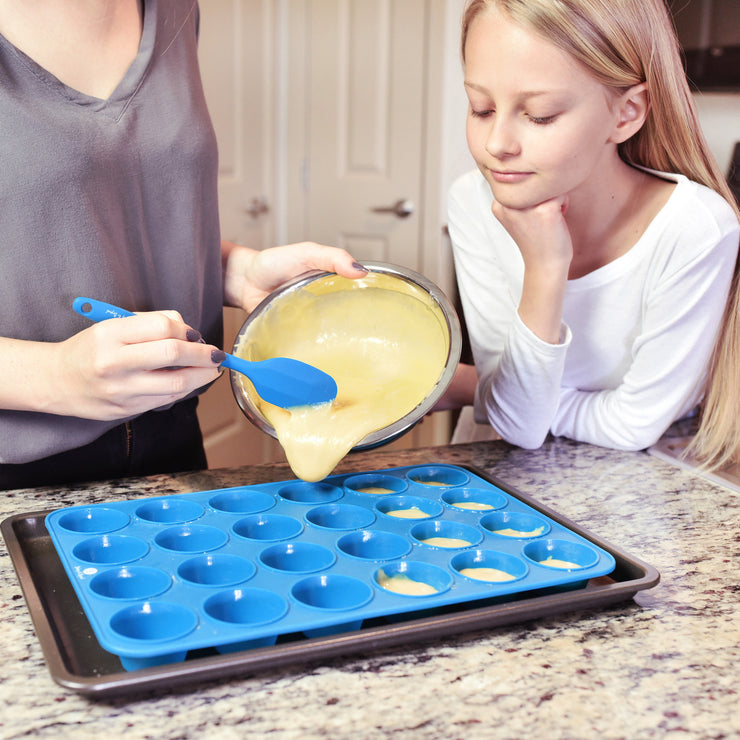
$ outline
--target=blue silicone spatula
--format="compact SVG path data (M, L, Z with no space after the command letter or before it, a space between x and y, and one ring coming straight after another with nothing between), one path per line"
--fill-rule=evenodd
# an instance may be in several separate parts
M337 386L335 380L328 374L309 364L290 358L272 358L261 361L248 361L227 353L222 366L241 373L250 379L260 397L266 401L278 407L287 408L325 403L332 401L337 396ZM91 298L79 297L73 301L73 309L79 314L97 322L113 318L132 317L133 313L124 309Z

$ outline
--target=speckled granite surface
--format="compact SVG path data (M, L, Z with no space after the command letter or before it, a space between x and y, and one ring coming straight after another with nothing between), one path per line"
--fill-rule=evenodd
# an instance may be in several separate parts
M740 670L740 561L740 498L736 493L644 453L622 453L555 439L536 452L517 450L499 441L398 452L371 451L347 458L337 473L431 462L469 463L491 473L661 571L661 584L637 595L635 601L421 644L267 672L256 676L197 686L187 691L126 700L92 701L54 684L48 672L4 542L0 547L0 617L1 621L0 737L237 738L530 738L728 738L740 736L740 699L736 691ZM64 491L44 489L0 493L0 517L89 501L207 489L292 477L282 465L119 482Z

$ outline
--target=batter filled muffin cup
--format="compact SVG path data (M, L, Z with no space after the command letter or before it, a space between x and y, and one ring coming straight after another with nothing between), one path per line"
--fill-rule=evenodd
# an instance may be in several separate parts
M549 568L571 571L590 567L596 564L599 559L598 553L587 545L576 542L548 538L528 543L524 546L523 555L538 565Z
M465 487L446 491L441 496L444 503L451 507L480 514L482 512L491 511L503 508L507 505L507 500L504 495L493 491L469 487Z
M476 528L472 526L452 521L440 520L420 522L410 529L410 535L417 541L426 546L453 549L470 547L479 544L483 537L482 533Z
M353 492L372 495L386 495L405 491L408 487L406 481L401 478L393 476L380 474L363 474L347 478L344 483L345 490Z
M407 477L411 482L427 486L432 486L445 488L447 487L463 485L469 481L469 476L461 469L443 466L423 466L411 470L407 473Z
M498 511L481 517L480 524L486 530L495 535L520 539L529 539L544 536L550 531L550 524L545 520L535 515L519 512Z
M424 519L436 517L442 513L443 509L442 505L436 501L420 497L408 495L387 496L378 502L375 507L381 514L392 517L404 519Z
M529 570L527 565L522 559L510 554L491 550L477 549L463 552L455 555L451 560L451 567L462 576L477 581L500 583L520 580L526 576Z
M419 561L404 561L400 562L387 564L377 570L374 575L374 580L377 586L387 591L403 596L416 598L441 594L449 590L453 583L453 578L447 570L435 565Z

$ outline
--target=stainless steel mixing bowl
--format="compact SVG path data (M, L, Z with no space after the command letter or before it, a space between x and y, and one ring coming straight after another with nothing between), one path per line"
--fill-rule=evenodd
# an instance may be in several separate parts
M380 262L363 262L364 266L372 273L382 273L400 281L399 290L403 292L404 281L428 294L441 311L448 340L447 360L439 378L424 400L410 412L385 427L367 435L352 451L358 451L383 445L399 437L408 431L429 412L445 391L452 379L460 357L462 341L460 324L454 307L440 288L422 275L404 267ZM334 274L321 271L314 271L305 274L287 283L264 299L244 322L234 342L233 353L239 354L247 333L254 322L258 321L265 311L281 302L290 301L293 294L310 283ZM246 390L242 374L230 371L232 392L241 410L254 425L267 434L276 438L275 429L263 416Z

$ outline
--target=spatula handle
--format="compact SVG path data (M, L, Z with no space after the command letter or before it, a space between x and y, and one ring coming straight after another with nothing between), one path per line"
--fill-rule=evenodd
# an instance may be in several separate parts
M73 302L73 309L79 314L95 322L99 322L108 319L130 317L134 315L134 313L110 304L90 298L82 297L77 297Z

